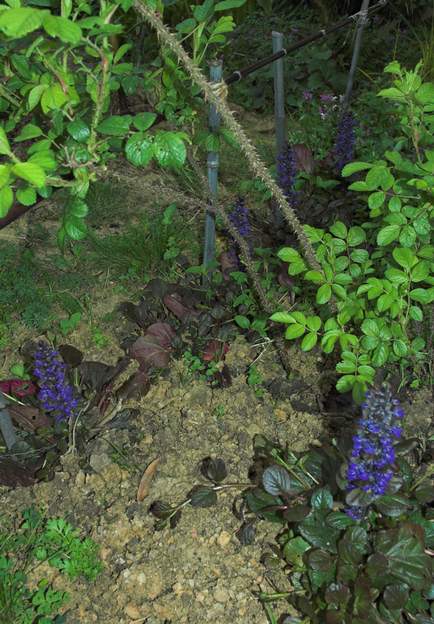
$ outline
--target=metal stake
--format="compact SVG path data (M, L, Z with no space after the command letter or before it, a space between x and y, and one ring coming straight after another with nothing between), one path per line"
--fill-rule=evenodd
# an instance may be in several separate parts
M209 282L212 271L212 266L215 260L216 235L215 230L215 216L207 205L205 216L205 227L204 246L203 263L207 272L204 280L205 284ZM217 197L219 158L218 152L209 151L207 158L208 181L211 199L216 201ZM211 82L218 83L222 81L222 67L223 65L221 60L217 60L212 62L210 66L210 78ZM218 131L220 124L220 117L214 105L210 105L209 116L209 126L210 132L214 133Z

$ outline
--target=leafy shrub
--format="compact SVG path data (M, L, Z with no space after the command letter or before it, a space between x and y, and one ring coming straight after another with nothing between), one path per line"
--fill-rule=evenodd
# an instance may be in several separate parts
M353 182L349 189L368 193L369 221L350 227L339 221L333 224L328 231L306 226L305 231L315 249L323 271L310 271L299 253L293 248L282 248L277 255L288 264L288 275L297 276L315 287L315 305L321 309L318 315L307 315L300 311L276 312L271 319L288 325L285 335L290 341L302 337L301 348L306 351L313 349L319 340L325 354L331 353L339 343L342 358L335 368L341 376L336 388L343 393L352 389L354 398L361 400L367 386L373 381L376 369L388 365L399 367L404 379L412 367L417 371L426 358L426 343L420 330L415 330L414 324L423 322L427 314L427 308L434 300L434 283L433 270L434 250L431 244L431 225L434 214L433 194L434 150L430 149L433 143L434 118L432 114L433 83L423 83L419 75L420 65L413 71L403 71L395 61L385 69L395 75L394 86L380 92L379 96L392 99L400 116L402 136L396 148L385 153L385 161L351 163L343 168L343 177L367 170L365 180Z

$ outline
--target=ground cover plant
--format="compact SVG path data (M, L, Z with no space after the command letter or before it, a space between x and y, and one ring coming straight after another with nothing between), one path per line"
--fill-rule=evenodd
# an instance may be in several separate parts
M29 573L33 575L40 565L46 562L72 579L82 576L88 581L95 581L102 568L98 555L98 545L89 538L81 538L78 531L62 518L48 518L39 510L34 507L24 510L21 520L12 532L4 525L0 534L0 622L7 624L13 622L27 623L39 622L43 624L61 624L67 620L57 612L69 601L67 593L54 589L49 581L44 578L39 579L35 588L28 583Z
M421 15L434 19L427 3L412 12L405 2L379 10L368 24L352 102L343 101L355 29L347 29L299 51L286 63L288 131L285 148L277 155L270 116L273 100L271 65L228 90L207 82L208 64L225 54L224 75L269 53L269 28L285 28L293 41L337 20L344 10L335 3L286 3L245 0L207 0L190 3L167 0L125 0L120 4L6 2L0 9L0 67L0 224L5 226L27 212L28 231L15 224L14 235L0 241L0 345L5 354L0 383L0 485L17 489L52 480L70 456L98 475L100 467L86 452L105 434L131 431L149 393L178 383L188 393L202 383L217 398L231 387L282 418L276 395L295 405L300 391L316 384L315 404L298 403L326 423L339 416L339 432L330 425L308 450L294 452L291 439L271 440L255 432L253 465L246 479L228 479L231 462L209 456L201 463L202 480L180 501L154 500L149 509L158 530L181 529L188 507L213 507L220 493L236 492L233 510L241 525L236 534L241 545L252 546L261 519L276 527L270 549L262 556L270 589L256 592L270 624L359 624L363 621L428 624L434 617L432 576L433 538L433 438L430 426L407 441L402 404L432 387L434 119L434 88L429 63L434 32L418 22ZM67 597L43 580L37 589L26 584L31 559L50 563L70 576L94 580L101 570L95 543L81 536L64 520L47 520L33 508L0 544L0 608L17 623L64 622L69 617L56 615ZM201 259L205 212L216 220L216 254L207 266ZM292 362L297 348L316 359L318 377L300 380ZM204 173L209 152L221 161L219 194L215 196ZM140 482L137 503L147 497L161 458L151 458ZM224 430L228 404L217 401L207 415ZM110 441L119 465L138 467L114 436ZM280 368L271 381L261 362L272 351ZM206 119L211 104L221 117L219 130L209 131ZM233 357L238 340L244 340L249 357L239 365ZM168 401L155 400L163 424ZM179 409L189 428L189 404ZM358 11L357 3L345 2L345 11ZM281 570L279 583L273 580L272 570Z

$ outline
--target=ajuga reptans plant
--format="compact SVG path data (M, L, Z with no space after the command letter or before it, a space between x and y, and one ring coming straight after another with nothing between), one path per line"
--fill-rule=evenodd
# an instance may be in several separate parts
M289 582L288 586L272 587L271 594L264 591L258 593L271 623L277 621L270 604L283 599L292 606L282 621L296 624L430 624L434 615L434 595L432 584L434 541L434 498L432 449L417 439L401 440L400 423L403 413L387 384L371 390L353 438L344 436L338 441L298 453L277 445L260 435L254 437L254 461L250 474L251 482L233 508L242 524L236 535L242 544L252 544L258 520L266 520L282 525L276 545L262 557L264 565L274 567L281 565ZM202 465L202 474L208 482L195 485L185 500L173 507L159 500L150 510L157 518L157 528L175 526L184 506L209 507L217 503L217 492L229 488L246 488L244 483L225 482L227 474L224 460L207 458ZM405 454L420 449L418 463L407 461ZM366 472L353 475L351 465L366 463Z

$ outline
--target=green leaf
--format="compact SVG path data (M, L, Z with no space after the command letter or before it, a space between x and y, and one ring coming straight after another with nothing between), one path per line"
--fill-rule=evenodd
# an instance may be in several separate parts
M400 232L399 238L399 242L402 246L409 247L413 246L417 238L415 230L412 225L405 225Z
M337 237L342 239L346 239L347 235L347 228L343 222L339 221L335 223L329 228L329 229L332 234Z
M434 288L424 289L418 288L410 291L410 298L415 301L422 304L426 305L434 301Z
M311 498L311 505L312 509L332 510L333 506L333 497L328 488L320 488L314 492Z
M356 372L357 368L357 366L355 362L349 361L346 358L345 360L340 362L336 365L336 369L338 373L345 374L350 374Z
M42 129L37 126L33 124L26 124L22 129L19 135L15 138L15 142L20 142L39 137L43 134Z
M10 176L11 165L6 165L0 164L0 188L1 188L6 185L9 182Z
M304 261L300 258L299 260L290 264L288 268L288 274L294 276L299 274L306 270L306 265Z
M7 138L6 134L3 128L0 125L0 154L3 155L10 155L11 153L10 145Z
M137 115L133 118L133 125L139 130L143 132L150 128L156 120L157 116L155 113L148 112L144 112Z
M238 8L244 5L246 1L247 0L221 0L223 1L217 3L215 6L215 11L221 11L230 10L234 8Z
M309 351L314 348L316 344L318 339L318 335L314 332L309 332L311 333L306 334L301 343L301 350L305 352Z
M380 246L384 246L388 245L392 242L398 238L400 231L400 225L388 225L380 230L377 236L377 244Z
M43 23L43 27L48 34L53 37L58 37L62 42L69 43L76 45L80 42L82 35L81 28L75 23L61 16L55 16L50 14L45 17Z
M243 329L249 329L250 327L250 320L246 317L242 315L237 315L234 317L234 321L238 324L237 325Z
M42 84L36 86L30 90L28 97L28 103L29 111L33 110L39 102L44 91L49 88L47 84Z
M409 281L409 278L407 274L401 270L393 268L391 268L386 270L385 274L387 278L391 282L395 284L403 284Z
M44 186L46 181L46 176L44 171L39 165L29 162L16 163L12 168L12 172L17 176L25 180L35 186L39 188Z
M0 191L0 219L6 216L13 203L14 198L12 189L8 186L4 186Z
M366 239L366 234L362 227L354 226L349 229L347 241L348 241L349 246L354 247L363 243Z
M421 590L425 588L431 575L431 564L429 556L424 551L424 542L420 541L410 527L402 527L400 528L377 532L376 551L383 554L386 558L388 563L388 574L399 582L405 583L415 590Z
M24 206L30 206L35 203L37 199L37 195L35 189L31 187L27 187L22 189L21 188L17 190L16 195L17 200Z
M288 540L285 544L283 548L283 555L286 562L296 565L302 565L302 556L305 552L311 548L311 545L305 540L302 537L298 536Z
M352 526L346 530L345 534L339 542L338 549L339 554L338 561L338 569L337 580L345 582L354 581L358 574L358 565L368 551L368 535L364 528L357 526Z
M409 248L395 248L392 252L393 257L398 264L402 267L406 269L411 269L417 261L417 259L415 255Z
M269 319L273 321L287 324L296 322L296 320L292 314L284 312L275 312Z
M214 11L214 0L204 0L203 5L193 7L193 14L195 18L198 22L204 22L210 17L211 17Z
M136 166L148 166L154 155L154 147L150 137L141 133L137 133L130 136L125 147L125 152L128 160Z
M42 20L44 13L37 9L20 7L3 10L0 14L0 30L4 32L8 37L19 38L37 29L41 26Z
M417 306L411 306L409 311L409 315L411 319L415 321L420 322L423 320L423 312L421 308Z
M305 279L314 283L321 283L324 281L324 277L322 273L318 271L312 270L305 272L304 279Z
M128 132L132 119L131 115L114 115L105 119L98 125L97 130L102 134L110 135L115 136L124 136Z
M315 547L323 548L325 550L336 554L337 550L336 542L341 530L326 524L327 514L322 508L311 512L299 525L299 530L302 537Z
M409 500L397 494L391 494L382 496L376 500L374 504L377 509L383 514L390 517L398 517L406 512L410 505Z
M322 322L319 316L310 316L306 318L306 324L307 326L311 331L318 332L321 327Z
M426 261L420 261L412 268L411 273L411 278L413 282L419 282L425 280L429 277L430 273L430 264Z
M217 503L217 494L212 487L203 485L198 485L193 488L189 494L190 504L194 507L199 507L204 508L212 506Z
M40 151L36 152L30 156L28 162L33 163L39 166L46 171L50 171L55 169L57 165L54 154L50 149L45 151Z
M377 191L369 195L368 200L368 205L371 210L377 210L383 205L386 198L386 195L384 191Z
M160 132L155 136L154 145L154 154L161 167L169 167L177 169L183 165L186 159L187 151L181 133L173 132Z
M316 302L321 305L327 303L330 299L332 294L332 290L330 285L328 284L323 284L318 290L316 296Z
M299 253L294 249L290 248L282 248L277 254L280 260L284 262L289 263L297 262L299 261L301 257Z
M387 88L380 91L377 95L380 97L382 97L402 102L405 100L404 94L398 89L394 87L390 87L392 88Z
M415 94L416 98L422 105L431 104L434 102L434 83L430 82L422 84Z
M341 393L345 393L350 391L353 387L356 381L356 377L353 375L344 375L343 377L339 378L336 384L336 389Z
M78 218L84 218L88 213L88 207L86 203L81 199L77 197L73 197L69 203L67 208L68 216L72 215Z
M347 177L352 175L357 172L364 170L371 169L373 165L370 163L363 162L359 161L361 162L355 162L345 165L343 169L342 170L341 174L343 177Z
M390 200L388 204L388 209L389 207L390 212L395 213L400 211L401 209L402 204L401 200L399 196L395 195Z
M306 329L304 326L297 323L294 324L289 326L286 330L285 334L285 338L289 340L294 339L295 339L301 336L305 333Z
M299 493L303 490L303 486L298 480L294 480L282 466L272 465L265 469L262 476L262 483L265 491L272 496L289 495L294 495Z
M80 218L73 215L68 215L68 216L64 223L64 228L69 237L73 240L81 240L85 238L87 234L87 228L85 223Z
M370 186L374 189L375 188L381 187L383 191L389 190L393 185L395 181L393 176L387 167L383 165L376 165L371 168L366 177L366 184Z
M181 33L184 34L188 34L192 32L195 28L197 25L197 21L193 18L187 18L181 22L176 25L176 30Z
M44 90L40 99L41 103L41 107L45 115L49 110L56 110L61 109L64 104L68 102L68 96L63 90L60 84L56 83Z
M401 358L406 356L408 352L408 348L406 344L403 340L393 340L393 351L397 356Z
M88 125L81 119L75 119L74 121L70 122L66 125L67 131L74 140L80 143L85 143L88 139L90 135L90 129Z

